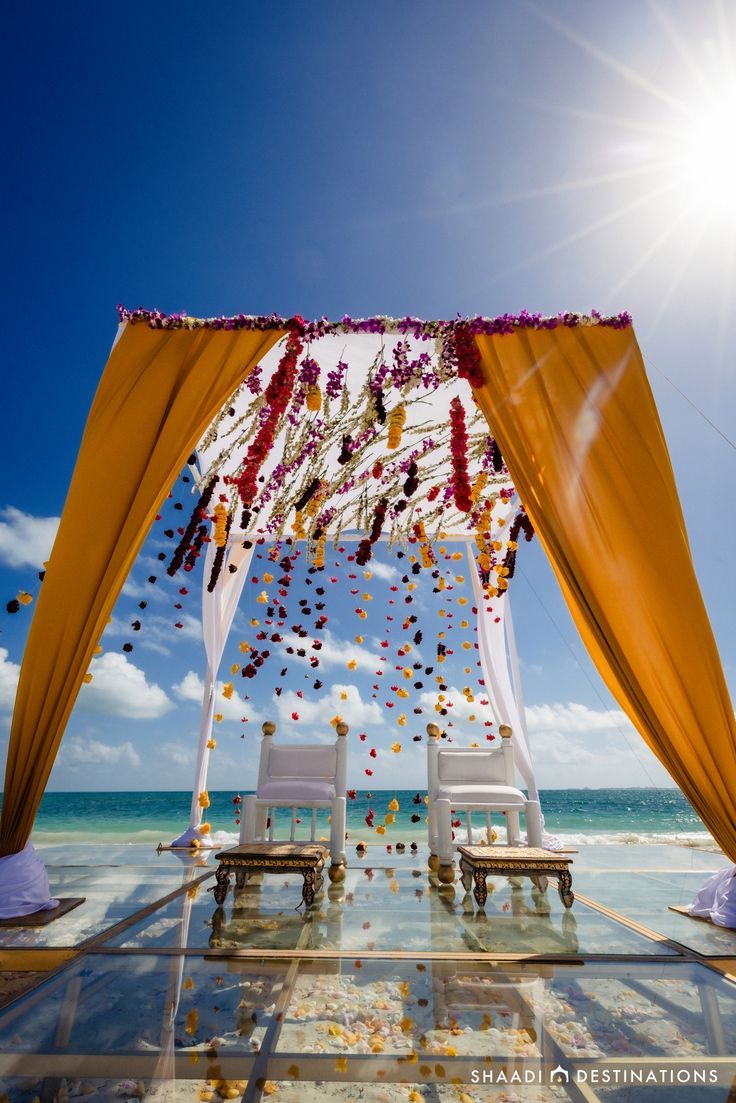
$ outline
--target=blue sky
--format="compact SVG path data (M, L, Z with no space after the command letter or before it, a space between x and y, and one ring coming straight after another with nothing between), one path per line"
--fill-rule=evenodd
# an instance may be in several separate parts
M734 142L736 13L727 3L468 3L408 2L400 4L219 4L216 18L196 4L18 6L6 16L3 72L9 166L4 182L4 458L0 521L0 579L4 601L33 583L34 568L62 506L84 420L115 331L117 302L195 313L414 314L431 317L519 310L631 310L673 458L696 565L730 686L736 685L732 554L736 492L733 449L677 391L676 386L733 440L735 403L736 158ZM167 597L149 606L148 642L122 661L121 636L106 639L109 666L96 699L79 699L52 782L53 788L188 787L198 718L193 689L203 662L191 595L184 629L174 631ZM584 654L540 550L526 545L513 589L514 614L541 785L667 784L667 777L621 717ZM351 678L334 663L324 691L350 682L359 696L355 711L378 749L374 785L393 784L398 762L387 749L395 734L371 720L369 671ZM254 762L255 739L227 716L219 730L211 783L226 788ZM30 612L0 622L0 708L4 748L14 683ZM147 569L140 563L116 612L116 623L129 624ZM329 625L337 648L356 631L342 598ZM407 748L401 761L407 784L421 784L423 765L419 748ZM253 688L255 716L274 713L273 682ZM352 783L362 785L366 751L355 750ZM373 578L374 606L388 596L388 580ZM157 555L155 533L144 555Z

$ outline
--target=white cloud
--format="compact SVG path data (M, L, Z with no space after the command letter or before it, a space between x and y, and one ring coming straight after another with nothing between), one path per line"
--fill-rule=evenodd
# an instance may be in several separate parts
M300 730L309 724L317 729L314 733L315 738L323 737L327 740L334 738L333 731L329 722L335 714L339 716L354 729L383 723L381 707L374 701L363 701L357 686L350 684L335 684L330 687L329 693L316 700L298 698L296 692L290 690L283 693L276 702L279 721L289 728ZM298 713L299 721L292 721L292 712ZM343 692L347 697L342 699Z
M438 689L422 692L417 703L423 708L429 719L436 719L439 724L446 724L450 721L465 721L468 725L468 735L477 738L479 734L485 734L484 722L495 720L490 704L490 698L482 687L473 687L472 683L468 683L473 692L474 700L470 703L460 689L450 685L444 692ZM444 699L440 704L448 710L446 716L441 717L434 710L440 694L444 694ZM475 717L475 721L470 720L471 715Z
M169 645L183 640L194 641L202 641L202 624L199 618L183 612L174 610L170 616L164 616L160 614L151 614L144 611L135 610L125 617L113 616L106 628L104 635L109 638L122 638L134 640L142 646L166 654L170 654ZM135 633L130 624L136 620L140 620L142 627ZM175 627L176 622L182 625L180 629Z
M224 719L239 722L244 716L248 716L248 722L252 723L260 721L260 715L254 706L249 702L244 702L235 689L230 699L223 696L224 681L220 680L217 684L216 713L222 714ZM180 682L172 685L172 691L181 701L195 703L201 707L204 690L203 680L199 674L190 670L185 675Z
M570 702L566 704L559 703L530 706L526 708L527 723L531 734L563 734L619 733L623 730L628 734L634 732L634 728L620 709L594 710L580 703Z
M20 670L20 665L9 660L9 654L7 648L0 648L0 711L12 713Z
M91 666L92 682L82 686L79 698L79 708L84 712L102 715L124 717L130 719L150 719L160 717L174 707L164 690L154 683L149 683L144 672L127 659L125 655L109 652L94 660Z
M392 584L397 583L401 576L400 572L394 567L379 561L371 560L365 569L370 572L377 578Z
M117 745L107 744L93 738L80 736L73 736L63 740L60 752L60 759L69 764L79 765L102 764L106 765L115 764L128 765L139 768L142 764L140 757L130 741Z
M159 748L165 759L179 766L190 766L194 765L196 748L194 742L196 737L192 736L192 746L184 746L177 743L168 742L164 744Z
M314 639L318 639L322 645L316 652L311 649L312 637L303 639L292 633L285 634L280 650L284 651L287 646L304 649L306 653L303 658L295 654L286 656L289 660L293 659L307 663L314 656L319 658L320 668L339 666L346 668L348 660L356 661L356 670L360 670L373 674L380 669L381 659L379 655L352 641L336 638L328 631L315 634Z
M56 517L37 517L26 513L10 505L0 512L0 557L0 562L14 568L26 567L39 568L49 557L60 519Z

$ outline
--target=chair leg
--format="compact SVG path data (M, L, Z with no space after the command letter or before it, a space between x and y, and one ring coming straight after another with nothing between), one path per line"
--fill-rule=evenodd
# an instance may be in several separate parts
M507 840L509 845L516 846L520 843L520 827L519 812L508 810L506 814L507 828Z
M262 803L255 806L254 841L267 841L268 807Z
M245 798L243 805L240 838L240 844L251 843L255 841L256 819L256 800L255 796L249 796Z
M333 799L331 813L330 848L331 866L344 866L346 862L345 845L346 810L346 797Z
M542 834L541 811L539 801L527 801L525 812L527 831L527 842L530 847L538 848L542 848Z
M431 800L427 808L427 824L428 842L430 853L437 853L438 840L437 839L436 814L435 802Z
M436 800L435 805L435 812L438 835L438 852L441 867L452 867L454 849L452 839L452 827L451 806L449 800Z

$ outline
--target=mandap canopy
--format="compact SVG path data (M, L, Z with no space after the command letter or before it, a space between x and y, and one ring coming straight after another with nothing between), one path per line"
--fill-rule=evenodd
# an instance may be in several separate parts
M505 662L499 661L499 618L482 617L488 601L503 609L520 537L538 533L582 638L611 692L729 856L736 860L736 729L719 658L695 575L666 444L628 315L509 316L437 322L380 318L335 322L243 316L205 320L140 311L121 311L121 327L93 403L23 660L11 732L0 832L0 915L34 910L49 886L27 840L71 710L117 596L169 488L186 462L192 465L198 492L195 509L169 564L169 573L190 570L201 553L204 559L205 700L188 842L198 829L219 664L256 540L303 540L319 569L328 541L354 539L357 563L366 564L377 540L414 542L421 568L433 569L437 539L465 539L472 559L481 658L498 717L517 727L519 771L530 790L536 785Z

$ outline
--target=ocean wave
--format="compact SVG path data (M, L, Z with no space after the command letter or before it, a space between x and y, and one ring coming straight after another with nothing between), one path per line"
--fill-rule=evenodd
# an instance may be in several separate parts
M552 831L566 848L589 845L647 845L664 844L713 849L718 847L707 831L681 832L593 831L578 832ZM33 833L32 842L38 846L51 846L65 844L131 845L147 843L168 846L171 841L171 835L156 829L144 829L133 832L118 831L38 831ZM422 846L426 841L426 836L421 833L399 830L394 834L384 836L381 840L371 838L371 832L349 831L348 846L354 845L359 840L381 846L403 842L418 841ZM220 830L212 833L212 843L217 847L236 846L239 841L239 833Z

